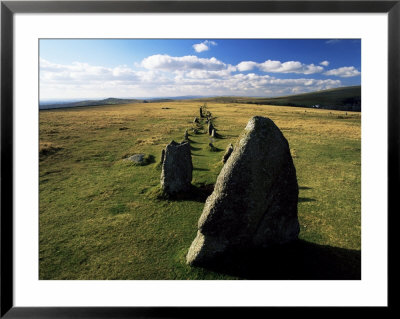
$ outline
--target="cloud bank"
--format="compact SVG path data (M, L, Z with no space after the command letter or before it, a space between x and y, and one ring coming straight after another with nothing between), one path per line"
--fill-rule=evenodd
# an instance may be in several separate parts
M239 71L247 71L252 70L255 68L259 69L260 71L274 73L287 73L308 74L321 73L324 69L323 67L312 64L304 64L298 61L292 61L282 62L274 60L267 60L262 63L258 63L251 61L244 61L238 64L237 67Z
M335 69L332 69L324 73L325 75L332 76L345 77L350 77L359 76L361 73L353 66L349 66L351 67L343 67Z
M114 67L97 66L86 63L76 62L69 64L58 64L40 58L40 92L41 98L93 98L116 97L161 97L185 95L236 95L259 96L275 96L308 92L343 86L341 80L337 78L322 78L320 76L349 77L361 74L355 67L345 67L329 70L323 73L324 66L330 63L324 60L320 65L306 64L296 61L283 62L270 60L260 63L252 61L243 61L236 65L229 64L215 58L200 58L194 55L181 56L177 57L158 54L149 56L133 66L122 65ZM296 73L296 78L287 78L275 77L277 73L286 74ZM312 74L319 73L319 78L312 78Z

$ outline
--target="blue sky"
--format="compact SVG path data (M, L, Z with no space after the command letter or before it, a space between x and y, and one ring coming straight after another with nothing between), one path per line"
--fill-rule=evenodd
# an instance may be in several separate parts
M277 96L300 93L351 85L361 85L361 41L356 39L223 39L146 40L124 39L82 39L78 40L58 39L40 39L40 99L77 99L117 97L159 97L195 95Z

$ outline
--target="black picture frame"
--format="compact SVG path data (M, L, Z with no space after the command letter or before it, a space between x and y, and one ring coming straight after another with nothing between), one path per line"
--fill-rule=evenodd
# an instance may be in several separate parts
M400 129L399 123L400 94L400 1L286 1L276 0L274 1L1 1L1 264L0 317L11 318L166 318L187 318L202 317L210 315L225 316L228 310L240 316L249 317L249 311L257 311L263 314L272 309L261 307L227 309L223 307L214 308L204 307L199 308L183 307L162 307L158 308L132 307L113 308L107 307L35 307L27 308L14 306L13 299L13 53L13 21L15 13L119 13L134 12L138 13L155 12L181 13L200 12L208 13L239 12L254 13L258 12L283 13L388 13L388 166L388 241L389 253L391 248L390 239L394 225L390 223L394 214L399 212L398 190L400 185L399 159ZM284 310L298 316L303 314L306 309L292 307ZM393 304L389 289L388 307L380 308L388 311ZM388 261L390 266L391 259L388 252ZM345 311L352 311L348 307ZM387 284L390 288L390 279Z

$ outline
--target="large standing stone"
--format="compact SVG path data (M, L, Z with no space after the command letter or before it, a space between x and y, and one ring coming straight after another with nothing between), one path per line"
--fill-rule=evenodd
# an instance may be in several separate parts
M288 142L273 121L267 118L256 116L249 121L241 138L235 147L228 161L223 167L217 179L213 193L207 198L202 214L199 219L197 236L193 242L187 255L187 262L192 265L206 265L216 257L221 257L225 253L233 253L250 248L264 248L272 245L285 243L298 238L299 226L297 215L298 187L295 168L290 153Z
M164 160L162 164L162 171L160 180L163 191L171 195L189 190L191 185L193 165L191 157L190 144L187 142L178 143L173 141L166 146Z

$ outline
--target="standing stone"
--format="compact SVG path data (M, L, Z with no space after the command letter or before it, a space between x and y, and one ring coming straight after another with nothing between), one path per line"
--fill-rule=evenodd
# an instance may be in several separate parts
M229 144L227 148L223 157L223 163L226 163L230 156L233 151L233 145L231 144Z
M166 146L164 160L162 166L161 179L160 177L161 187L164 192L171 195L189 190L191 185L193 165L191 157L190 144L186 141L179 143L173 141Z
M223 167L217 179L213 193L207 199L202 214L199 219L197 236L194 240L187 255L187 263L193 265L206 265L217 257L223 257L225 253L233 254L251 248L264 248L272 245L286 243L298 238L299 226L297 215L298 187L295 168L290 153L288 142L273 121L267 118L257 116L250 119L240 140L233 150L229 160Z
M212 135L212 130L214 129L213 125L211 121L209 121L208 124L208 134L211 135Z
M202 108L201 106L199 110L200 118L201 118L205 117L203 115Z
M199 118L197 117L195 117L193 123L199 123Z
M210 142L209 145L209 150L214 152L217 151L217 150L214 145Z

